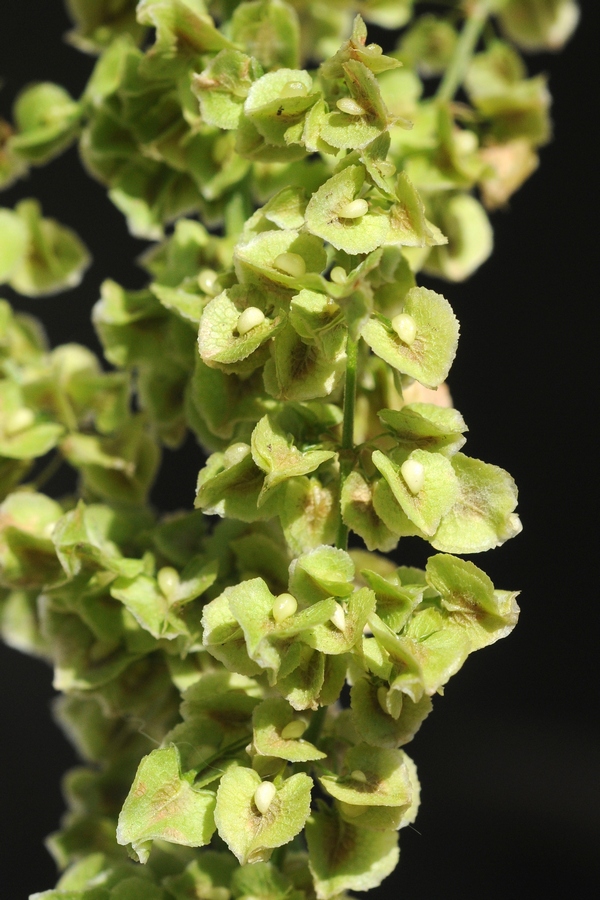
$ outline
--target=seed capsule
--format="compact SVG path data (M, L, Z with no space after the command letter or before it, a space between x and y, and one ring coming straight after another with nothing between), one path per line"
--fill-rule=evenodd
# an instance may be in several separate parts
M302 736L306 730L307 726L301 719L295 719L287 724L281 731L281 737L286 740L296 740Z
M382 685L377 690L377 698L379 705L385 714L389 714L389 711L387 707L387 691L386 687Z
M217 287L216 283L218 276L214 270L206 269L200 272L197 278L199 286L204 293L214 295L217 293Z
M178 589L180 584L180 580L178 572L172 567L167 566L160 569L157 574L157 581L161 591L165 597L169 598L175 594Z
M362 199L355 199L342 207L342 208L338 210L338 216L344 218L351 218L349 219L359 218L365 215L368 210L368 204L366 200Z
M8 419L5 425L5 433L8 435L14 435L30 427L35 422L35 416L32 410L27 408L22 408L15 411Z
M261 815L265 815L270 807L273 800L277 792L277 790L272 782L263 781L257 788L254 794L254 803Z
M366 783L367 781L366 775L360 770L353 770L350 775L351 779L357 782L362 783Z
M396 168L394 164L390 162L385 160L378 161L379 170L383 176L389 177L395 174Z
M519 515L515 513L510 513L503 524L498 530L498 537L502 540L506 540L519 534L523 528Z
M344 631L346 623L346 619L344 609L338 604L336 604L336 608L333 614L331 615L330 620L340 631Z
M338 100L336 105L340 111L352 116L361 116L365 115L365 109L353 99L349 97L345 97Z
M308 92L308 88L303 82L297 81L290 81L285 84L282 89L280 95L283 98L288 98L306 96Z
M239 335L243 336L264 322L265 318L263 311L256 307L250 307L246 308L240 315L238 319L236 328Z
M347 274L344 268L340 266L336 266L331 270L330 275L330 279L333 283L340 284L345 283L347 276Z
M225 450L224 457L224 462L227 468L231 467L242 461L252 450L248 444L242 442L238 442L231 445Z
M280 254L275 258L274 263L275 268L279 269L283 273L292 277L299 277L305 274L306 270L306 265L304 259L298 254L291 252L285 252Z
M417 333L417 326L414 319L410 314L402 313L392 318L391 323L392 327L402 342L410 346L415 340Z
M348 818L354 818L358 817L364 813L366 808L365 806L349 804L342 801L339 805L343 814Z
M410 492L414 495L418 494L422 489L424 482L425 471L423 465L415 459L407 459L400 467L401 474Z
M294 596L288 593L283 593L278 595L273 603L272 612L273 617L278 624L293 615L297 609L297 602Z

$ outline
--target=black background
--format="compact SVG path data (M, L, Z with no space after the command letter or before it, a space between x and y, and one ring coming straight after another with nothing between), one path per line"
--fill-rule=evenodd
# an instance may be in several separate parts
M456 404L470 425L468 453L510 470L520 487L524 534L477 561L501 588L520 588L521 621L511 637L472 657L447 688L410 748L422 780L422 807L415 826L402 831L402 860L396 873L370 896L375 900L398 895L408 900L491 900L545 897L550 891L582 898L594 881L600 821L597 647L600 624L596 564L598 441L593 428L597 413L598 202L597 195L598 142L593 136L598 113L598 22L592 20L596 4L587 1L578 33L562 54L530 57L532 71L549 71L556 137L543 151L541 168L512 200L508 210L493 214L496 246L493 256L466 285L433 285L449 298L461 322L461 342L450 382ZM59 784L61 774L77 759L50 717L51 673L46 665L0 645L0 824L0 898L21 900L56 883L54 864L41 844L45 835L56 828L63 808ZM53 344L75 340L99 349L88 319L102 279L109 276L131 288L143 286L145 276L131 261L145 246L128 236L121 216L106 199L104 189L86 177L73 150L5 192L0 203L8 207L24 196L38 196L45 212L76 229L93 252L94 262L80 288L57 298L29 301L1 292L44 320ZM5 0L0 11L0 113L9 118L13 95L28 81L53 80L67 86L76 97L87 79L92 60L60 42L69 24L60 0ZM153 498L161 509L191 506L200 453L191 441L181 452L176 475L165 475ZM407 539L402 561L417 562L421 551Z

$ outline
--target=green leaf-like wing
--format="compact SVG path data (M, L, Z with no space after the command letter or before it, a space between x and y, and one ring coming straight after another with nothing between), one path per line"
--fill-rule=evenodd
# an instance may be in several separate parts
M305 773L298 773L283 782L278 788L267 811L261 815L254 802L254 795L261 782L261 778L252 768L238 767L227 771L221 779L218 791L215 818L219 834L242 864L268 860L274 848L285 845L302 830L310 811L310 799L313 780Z
M363 166L350 165L324 183L312 196L307 206L305 218L307 228L311 233L320 237L332 244L335 248L353 255L368 253L383 245L387 237L389 222L387 215L378 210L372 210L357 218L345 218L342 214L346 206L357 198L365 181L365 170Z
M438 529L431 541L435 549L448 553L469 553L485 551L503 543L520 532L521 526L519 518L514 512L517 502L517 488L511 476L501 468L458 453L450 460L457 477L458 492L454 504L443 516Z
M458 341L458 323L447 300L441 295L426 288L416 287L407 292L404 302L403 311L414 319L416 327L416 336L411 345L403 342L388 322L381 317L371 317L362 330L362 337L376 354L395 369L414 378L426 387L435 388L445 380L455 355Z
M397 835L393 831L379 832L362 829L342 820L335 811L324 808L313 815L307 823L306 833L309 850L309 863L318 900L328 900L347 890L365 891L378 886L393 870L397 864L399 856Z
M147 861L152 840L159 839L191 847L199 847L208 844L215 829L213 814L215 809L215 793L204 790L195 790L189 780L181 775L179 756L176 746L155 750L142 760L131 789L120 813L116 840L123 845L131 844L134 853L141 862Z
M426 535L434 535L442 518L452 507L458 495L458 482L450 461L440 454L415 449L408 458L423 467L423 487L415 494L410 490L401 473L401 467L397 465L380 451L374 451L372 455L373 462L387 482L399 505L408 518Z

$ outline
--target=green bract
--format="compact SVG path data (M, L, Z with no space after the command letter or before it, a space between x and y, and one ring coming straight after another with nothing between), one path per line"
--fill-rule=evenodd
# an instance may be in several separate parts
M494 245L487 210L504 204L536 167L538 148L550 135L546 79L528 77L518 49L558 48L572 32L579 12L573 0L515 0L462 4L458 10L424 14L412 0L213 0L66 0L73 27L66 39L99 59L79 100L48 80L28 86L16 99L13 125L0 121L0 185L5 186L77 142L84 164L125 217L131 233L154 243L139 257L148 283L136 291L105 279L92 316L108 367L77 343L49 349L41 325L0 300L0 631L10 645L40 655L54 667L57 719L84 759L65 779L68 814L48 845L63 873L46 900L330 900L377 886L398 863L398 829L413 822L420 802L416 767L403 751L469 654L509 634L517 620L516 593L496 589L482 569L456 555L488 551L520 532L515 483L505 470L463 454L467 425L452 405L446 382L456 352L460 327L446 297L417 283L420 271L458 283L484 264ZM43 297L79 283L91 258L72 230L43 215L36 200L0 209L0 282L26 297ZM189 493L188 508L162 516L151 501L165 446L173 453L188 440L199 444L195 508L190 473L165 453ZM418 536L438 551L418 570L403 555L403 536ZM43 487L63 463L78 473L69 496L50 498ZM366 22L403 30L389 56L368 39Z
M297 773L279 784L273 785L274 793L267 810L261 813L256 804L256 792L261 784L273 784L272 782L261 782L260 776L251 768L237 767L226 773L221 779L217 794L216 821L219 834L242 864L261 861L269 859L273 849L288 843L301 831L310 811L310 796L312 781L305 773Z
M120 844L131 844L134 852L141 861L147 861L152 841L156 839L165 839L187 846L201 846L209 842L214 829L215 795L209 791L195 790L189 780L181 775L177 750L172 747L162 750L156 750L143 760L139 768L130 793L119 816L117 839Z

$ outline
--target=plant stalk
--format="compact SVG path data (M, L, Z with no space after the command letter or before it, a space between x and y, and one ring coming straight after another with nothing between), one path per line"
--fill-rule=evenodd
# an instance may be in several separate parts
M346 479L352 470L353 462L354 438L354 423L356 392L358 348L358 337L353 337L349 331L347 342L347 359L344 392L343 410L342 441L340 457L340 495ZM347 549L349 528L340 520L336 545L340 549Z
M467 18L457 43L453 57L441 81L436 95L437 99L443 102L451 101L462 83L479 39L489 15L489 5L487 0L482 0L467 5Z

